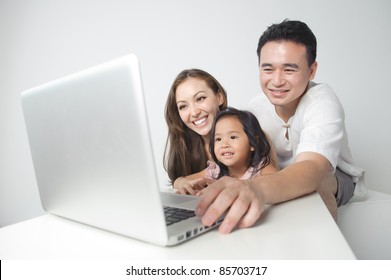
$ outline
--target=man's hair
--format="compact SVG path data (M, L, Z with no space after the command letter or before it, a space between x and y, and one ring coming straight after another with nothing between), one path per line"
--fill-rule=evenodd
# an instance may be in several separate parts
M257 50L258 64L260 60L260 52L262 48L267 42L274 41L291 41L300 44L304 45L306 48L308 64L310 66L315 62L317 53L317 41L315 36L309 27L304 23L300 21L296 21L285 19L283 22L269 26L266 30L261 36L259 40Z

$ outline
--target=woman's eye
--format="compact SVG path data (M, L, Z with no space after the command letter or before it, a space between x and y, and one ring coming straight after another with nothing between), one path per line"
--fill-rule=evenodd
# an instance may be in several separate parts
M178 105L178 110L182 110L186 108L186 105L180 105L179 107Z
M203 96L200 97L199 98L198 96L197 101L202 101L207 98Z

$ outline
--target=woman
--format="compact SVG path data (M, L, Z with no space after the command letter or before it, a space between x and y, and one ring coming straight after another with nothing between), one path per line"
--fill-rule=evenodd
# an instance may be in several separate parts
M171 183L178 193L195 195L198 190L203 188L205 184L203 179L208 160L213 160L209 151L209 141L210 133L215 115L221 110L227 107L227 95L224 89L218 81L211 74L199 69L188 69L182 71L175 79L171 87L167 100L165 108L165 117L168 127L168 134L165 151L164 160L164 167L168 174Z

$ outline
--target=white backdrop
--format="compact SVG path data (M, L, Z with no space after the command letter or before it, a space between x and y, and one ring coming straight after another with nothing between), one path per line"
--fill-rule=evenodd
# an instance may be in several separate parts
M132 52L139 56L142 71L157 167L159 171L159 179L162 186L168 182L162 164L162 159L167 130L163 115L166 96L174 78L184 68L198 67L211 73L222 83L228 92L230 106L243 107L255 94L260 94L256 52L258 38L267 26L287 18L305 20L318 38L318 56L319 68L315 82L327 82L333 87L344 105L351 146L356 162L367 170L366 179L369 188L391 193L387 175L390 170L389 160L391 152L388 146L391 140L387 111L391 100L389 85L391 58L391 2L387 0L336 1L288 0L273 1L257 0L165 0L66 0L0 0L0 227L42 214L20 104L20 92L31 87Z

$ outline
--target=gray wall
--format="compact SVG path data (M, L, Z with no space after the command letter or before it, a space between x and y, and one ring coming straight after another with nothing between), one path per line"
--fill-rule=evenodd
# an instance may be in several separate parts
M176 74L184 68L197 67L207 70L218 78L228 91L230 105L238 107L244 107L251 98L260 93L256 55L255 51L258 38L265 28L272 23L279 22L286 18L303 20L308 23L317 36L319 45L318 53L319 69L315 81L329 83L337 93L345 107L347 125L352 150L357 163L366 169L366 180L369 188L391 193L387 175L390 170L391 153L387 144L391 143L389 119L386 114L390 103L391 25L391 2L387 0L338 1L286 0L277 1L251 0L200 0L196 1L178 0L155 1L151 0L84 0L37 0L33 1L11 0L0 0L0 227L43 214L40 204L19 101L21 91L31 87L134 51L140 58L157 165L159 172L159 179L162 186L168 182L162 166L162 158L166 134L163 110L168 90Z

